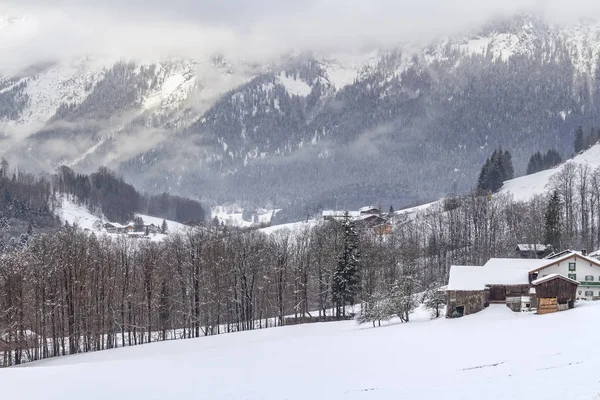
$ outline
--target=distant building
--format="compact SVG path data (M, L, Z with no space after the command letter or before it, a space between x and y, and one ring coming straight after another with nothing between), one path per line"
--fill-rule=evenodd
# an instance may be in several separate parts
M157 234L161 232L161 231L160 227L159 227L154 224L148 224L150 225L145 225L145 232L148 234Z
M367 206L359 209L359 214L360 216L371 215L381 215L381 212L379 208L372 206Z
M521 258L543 258L551 253L552 247L547 245L539 244L518 244L515 249L516 254Z
M124 233L127 231L127 227L118 223L108 222L103 225L103 227L107 233Z

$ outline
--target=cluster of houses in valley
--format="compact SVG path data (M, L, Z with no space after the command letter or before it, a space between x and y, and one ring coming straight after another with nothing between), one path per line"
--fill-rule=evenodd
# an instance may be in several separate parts
M126 235L133 238L147 238L151 235L161 233L161 228L153 224L136 224L132 222L126 225L121 224L112 222L107 222L103 224L103 228L107 233L116 234L121 234Z
M371 230L375 233L381 235L387 235L393 233L393 227L391 223L393 214L383 214L378 207L371 206L361 207L358 211L331 211L333 210L323 211L322 216L324 220L329 221L335 220L340 221L346 218L346 214L353 221L362 225Z
M589 254L584 250L580 251L566 250L554 254L549 247L541 245L518 245L516 249L518 258L492 258L484 266L451 266L448 285L445 289L447 298L447 317L454 318L479 312L491 304L506 304L512 311L529 311L536 310L539 315L574 308L576 300L600 300L600 261L595 254ZM542 256L544 258L531 258Z

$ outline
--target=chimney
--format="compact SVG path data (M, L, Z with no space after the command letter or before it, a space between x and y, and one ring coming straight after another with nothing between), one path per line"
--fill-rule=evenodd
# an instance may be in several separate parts
M587 256L587 251L586 249L582 249L581 252L581 253L583 256Z

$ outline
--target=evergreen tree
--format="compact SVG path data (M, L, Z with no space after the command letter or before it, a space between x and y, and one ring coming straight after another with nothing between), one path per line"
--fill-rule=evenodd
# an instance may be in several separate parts
M479 176L477 188L484 193L490 193L497 192L503 185L504 181L509 180L514 178L514 170L510 153L499 148L493 152L492 156L488 159L486 161L481 171Z
M532 155L528 163L526 174L528 175L541 171L543 168L544 161L542 156L540 152L538 151Z
M583 130L581 126L577 129L575 136L574 145L574 150L575 154L577 154L584 150L585 147L584 142Z
M548 150L543 159L543 163L546 169L552 168L558 165L562 162L562 159L560 155L556 150L552 149Z
M508 150L503 152L500 148L500 159L503 183L504 181L514 179L514 169L512 161L512 156Z
M168 229L167 223L165 219L163 219L161 226L161 232L162 234L166 234Z
M332 282L332 294L335 305L337 316L345 316L345 306L349 304L354 304L355 296L358 292L360 280L359 277L358 265L360 260L359 241L354 222L350 218L347 211L342 222L343 234L342 250L338 258L337 266L334 272Z
M558 191L554 190L550 198L545 213L545 221L544 223L545 235L544 235L546 244L552 245L555 250L559 250L561 241L561 224L560 220L561 210L561 203Z

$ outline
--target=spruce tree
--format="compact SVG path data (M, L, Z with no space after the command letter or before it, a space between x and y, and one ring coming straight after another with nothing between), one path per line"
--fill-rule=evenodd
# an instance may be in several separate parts
M332 294L336 310L336 316L345 316L345 306L349 304L354 304L355 297L358 291L360 281L358 267L360 256L358 235L356 231L354 222L350 218L347 211L342 222L343 235L342 250L338 258L337 266L334 272L332 282Z
M163 219L161 226L161 232L162 234L166 234L168 229L167 223L165 219ZM218 220L217 221L218 223Z
M560 220L561 208L561 203L558 191L555 190L551 195L545 213L545 221L544 223L545 235L544 235L546 244L552 245L555 251L560 249L561 237L561 224Z
M581 126L577 129L575 136L574 143L574 150L575 154L577 154L584 150L584 145L585 147L584 141L583 130Z

